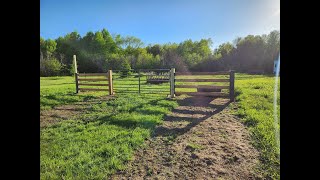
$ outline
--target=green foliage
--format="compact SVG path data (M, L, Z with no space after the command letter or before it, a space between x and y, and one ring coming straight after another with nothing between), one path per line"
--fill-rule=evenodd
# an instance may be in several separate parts
M236 38L232 44L228 42L222 44L212 52L211 48L213 41L209 38L198 41L186 40L178 44L177 43L155 44L144 47L144 43L138 38L133 36L123 36L115 34L112 37L107 29L102 29L101 31L93 32L89 32L82 38L78 32L72 32L55 40L45 40L40 37L40 55L42 59L46 59L57 58L63 65L60 75L69 75L75 70L72 70L72 56L77 54L78 66L78 72L105 72L109 69L128 69L128 62L131 69L141 69L139 68L149 69L170 68L175 67L177 71L220 71L233 69L239 72L254 72L267 73L271 74L273 71L273 62L279 54L280 50L280 31L273 31L266 35L257 36L249 35L243 38Z
M57 59L53 58L52 59L46 60L44 60L40 61L40 75L43 76L55 76L60 75L60 71L62 70L63 66Z
M138 56L137 60L135 64L136 69L151 69L155 67L159 67L160 65L160 56L158 55L154 56L146 51L147 50L143 50Z

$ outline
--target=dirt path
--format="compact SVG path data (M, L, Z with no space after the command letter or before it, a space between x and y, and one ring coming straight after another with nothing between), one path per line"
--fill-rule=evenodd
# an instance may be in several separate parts
M86 112L86 110L90 107L89 105L100 103L105 100L112 98L112 96L104 96L96 99L93 99L88 101L75 103L73 104L59 106L55 107L52 109L48 110L44 110L40 112L40 128L46 127L46 126L54 124L63 120L70 119L71 117L78 116Z
M111 179L210 179L260 179L262 178L253 171L254 167L258 161L258 153L250 144L249 135L247 129L240 123L238 118L231 113L228 99L215 99L203 97L194 97L178 100L180 106L172 111L173 112L166 117L164 123L156 128L153 138L147 141L146 146L136 152L133 161L129 162L128 168L124 171L116 173Z

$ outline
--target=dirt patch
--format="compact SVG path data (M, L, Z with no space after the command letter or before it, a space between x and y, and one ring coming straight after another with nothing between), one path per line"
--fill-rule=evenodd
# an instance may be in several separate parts
M66 120L71 118L82 114L86 112L90 106L89 105L100 103L108 99L112 98L112 96L104 96L96 99L92 99L84 102L79 102L72 104L59 106L52 108L54 109L40 111L40 128L46 127L50 125L54 124L63 120Z
M254 168L258 162L258 152L251 146L248 132L245 126L239 122L239 119L231 113L228 99L214 99L206 97L191 97L178 100L179 106L170 114L165 118L164 123L156 128L154 136L146 142L146 146L138 150L134 156L134 160L128 163L128 168L124 171L119 171L109 179L262 179L261 175L257 174L254 170Z

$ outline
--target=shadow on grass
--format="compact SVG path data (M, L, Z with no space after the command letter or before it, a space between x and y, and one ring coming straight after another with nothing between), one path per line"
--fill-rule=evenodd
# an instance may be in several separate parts
M164 103L163 99L158 99L145 102L130 108L130 110L124 111L117 111L116 113L101 117L102 118L96 119L101 123L105 123L123 127L128 128L134 128L138 127L150 129L154 130L153 136L170 136L174 135L176 137L185 133L189 131L191 128L196 126L203 121L216 114L220 112L224 109L231 103L229 99L220 100L216 103L214 98L206 97L189 97L182 100L178 100L179 108L174 108L175 106L169 103L168 104ZM191 122L185 126L181 128L173 128L160 126L156 127L158 125L162 122L164 116L164 121L177 122L182 121L186 121ZM171 112L174 114L178 114L184 117L176 117L168 115L168 109L173 109ZM116 104L110 103L111 106L117 106Z

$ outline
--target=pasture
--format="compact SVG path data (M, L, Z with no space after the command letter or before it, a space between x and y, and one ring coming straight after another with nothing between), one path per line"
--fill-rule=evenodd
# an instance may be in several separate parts
M139 96L138 77L114 79L115 97L98 101L101 97L107 96L109 92L81 92L75 95L75 88L74 77L49 77L40 79L40 111L49 111L58 106L93 100L98 100L93 103L88 103L84 112L77 116L72 116L66 120L60 121L41 129L40 135L41 179L105 179L118 170L124 170L128 161L132 160L134 152L139 148L145 146L144 142L151 137L156 126L162 123L165 116L178 106L177 99L168 99L165 95L170 94L168 82L157 86L144 83ZM257 170L262 172L265 177L279 179L280 170L279 149L276 145L273 122L273 97L274 77L269 77L258 75L236 74L235 88L236 96L236 109L234 113L241 117L242 121L248 128L251 135L253 145L259 150L261 163L257 165ZM278 108L280 111L280 96L278 96ZM201 82L200 85L207 85L211 82ZM191 88L187 92L193 92L196 90ZM156 93L158 91L165 91L169 92ZM224 85L218 81L217 85ZM225 76L218 76L219 79Z

